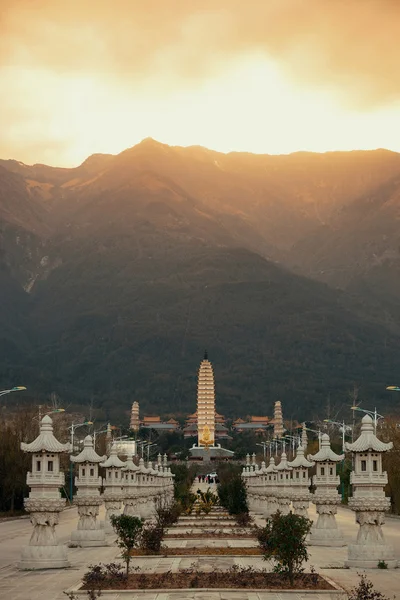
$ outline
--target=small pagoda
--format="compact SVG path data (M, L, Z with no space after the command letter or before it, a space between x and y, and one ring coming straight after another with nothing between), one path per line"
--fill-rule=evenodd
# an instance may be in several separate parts
M112 515L118 515L120 512L123 495L122 489L124 482L122 468L126 465L123 461L119 459L116 445L112 444L109 457L103 462L99 464L106 469L106 476L103 480L103 486L105 490L103 495L106 511L104 526L105 533L112 533L113 531L112 524L110 519Z
M61 444L53 434L52 419L46 414L41 421L39 436L32 443L21 443L21 450L32 454L32 470L27 475L27 483L30 488L29 498L25 499L24 504L26 511L30 513L30 519L34 529L28 546L23 548L19 568L25 570L64 568L70 566L67 557L67 549L65 545L59 545L56 534L55 528L59 521L59 515L65 507L66 500L61 498L60 490L65 484L64 473L60 471L60 454L71 452L71 443Z
M302 445L298 446L296 456L293 461L288 462L288 466L292 468L292 480L291 478L293 510L298 516L308 517L308 509L310 497L309 487L311 483L309 477L308 469L312 467L314 463L308 460L304 455L304 449Z
M385 495L384 489L388 482L387 473L382 470L382 454L392 449L393 442L385 443L377 438L374 432L373 420L369 415L365 415L362 420L360 437L353 443L346 443L346 449L352 452L354 457L354 468L350 480L353 487L353 495L349 500L349 507L356 512L356 520L360 527L356 542L348 546L348 559L345 564L349 567L378 568L379 563L386 563L387 568L396 568L397 564L392 547L385 540L382 527L385 521L385 512L390 508L390 500Z
M97 521L97 517L99 513L99 507L103 504L103 500L100 496L100 490L102 483L101 477L99 475L99 463L103 462L107 457L98 455L94 449L92 437L89 435L84 438L84 447L80 454L76 456L70 456L70 461L78 465L78 477L75 478L75 485L78 489L76 497L74 499L74 504L78 507L79 521L77 526L77 530L72 532L71 539L72 542L82 547L97 546L101 546L105 545L105 532Z
M311 530L309 540L310 545L331 546L341 546L345 545L342 533L338 528L336 520L337 506L341 503L341 499L337 489L341 479L336 474L336 466L339 462L344 460L344 455L337 455L331 448L329 435L324 433L321 438L321 449L314 455L309 455L308 458L316 463L316 474L313 478L313 483L316 487L313 499L318 517Z
M290 506L292 498L291 477L292 467L289 466L286 453L282 451L280 463L276 466L277 476L277 480L276 487L277 491L278 509L284 516L290 512Z
M130 516L140 517L137 507L139 494L137 476L138 466L133 461L133 455L128 455L125 465L122 469L123 473L123 500L125 504L123 514Z

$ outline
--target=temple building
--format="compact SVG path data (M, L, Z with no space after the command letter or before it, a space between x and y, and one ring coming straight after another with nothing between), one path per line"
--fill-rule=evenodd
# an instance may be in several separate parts
M215 439L231 439L231 436L229 436L228 428L225 423L226 423L225 417L216 412L215 413ZM196 412L188 416L183 430L184 434L184 438L198 437L198 427L197 410Z
M139 431L140 424L139 409L139 404L136 400L132 405L131 414L130 425L130 429L136 433Z
M265 435L268 428L272 425L268 416L251 416L247 417L247 421L240 418L235 420L232 425L233 429L238 433L242 433L246 431L251 431L259 435Z
M141 428L148 429L153 429L159 432L165 432L170 433L175 431L179 429L179 422L172 418L165 422L161 420L161 416L145 416L140 424Z

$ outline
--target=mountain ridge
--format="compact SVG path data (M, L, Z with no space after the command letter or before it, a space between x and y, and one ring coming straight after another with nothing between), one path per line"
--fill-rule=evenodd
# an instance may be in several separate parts
M188 411L194 409L195 379L198 358L205 347L213 348L218 377L220 410L238 414L244 402L256 412L271 410L274 400L280 398L294 415L306 417L307 410L315 414L328 395L340 407L353 383L361 383L366 395L374 394L378 405L385 402L385 386L395 378L399 355L400 315L396 305L397 288L392 285L388 297L378 291L397 269L396 225L400 185L400 155L386 151L270 156L245 153L219 153L205 149L172 147L149 139L117 155L93 155L73 169L41 166L23 168L11 161L9 171L0 160L0 262L7 273L11 295L4 309L3 319L10 313L10 323L23 323L29 335L18 340L10 359L6 357L10 336L0 336L0 376L8 381L12 375L25 380L41 394L52 389L81 405L88 394L95 394L106 414L121 414L135 398L147 409L162 411L166 404ZM338 265L347 258L353 273L344 281L318 273L318 263ZM371 246L382 243L382 269L371 262ZM367 203L380 227L362 228ZM28 297L27 304L18 300L20 292Z

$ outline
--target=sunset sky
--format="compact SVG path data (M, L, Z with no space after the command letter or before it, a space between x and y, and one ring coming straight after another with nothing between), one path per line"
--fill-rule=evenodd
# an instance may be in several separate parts
M149 136L172 145L201 145L224 152L235 150L262 153L285 153L301 150L315 151L384 148L400 151L400 0L0 0L0 158L15 158L29 164L37 162L73 167L95 152L117 153Z

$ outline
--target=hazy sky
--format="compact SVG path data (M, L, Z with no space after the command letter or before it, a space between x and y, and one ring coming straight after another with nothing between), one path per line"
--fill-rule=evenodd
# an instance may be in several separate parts
M200 144L221 151L239 150L268 153L283 153L301 150L360 149L382 147L400 151L400 0L0 0L0 157L68 166L76 165L95 152L119 152L149 136L166 143L180 145Z

